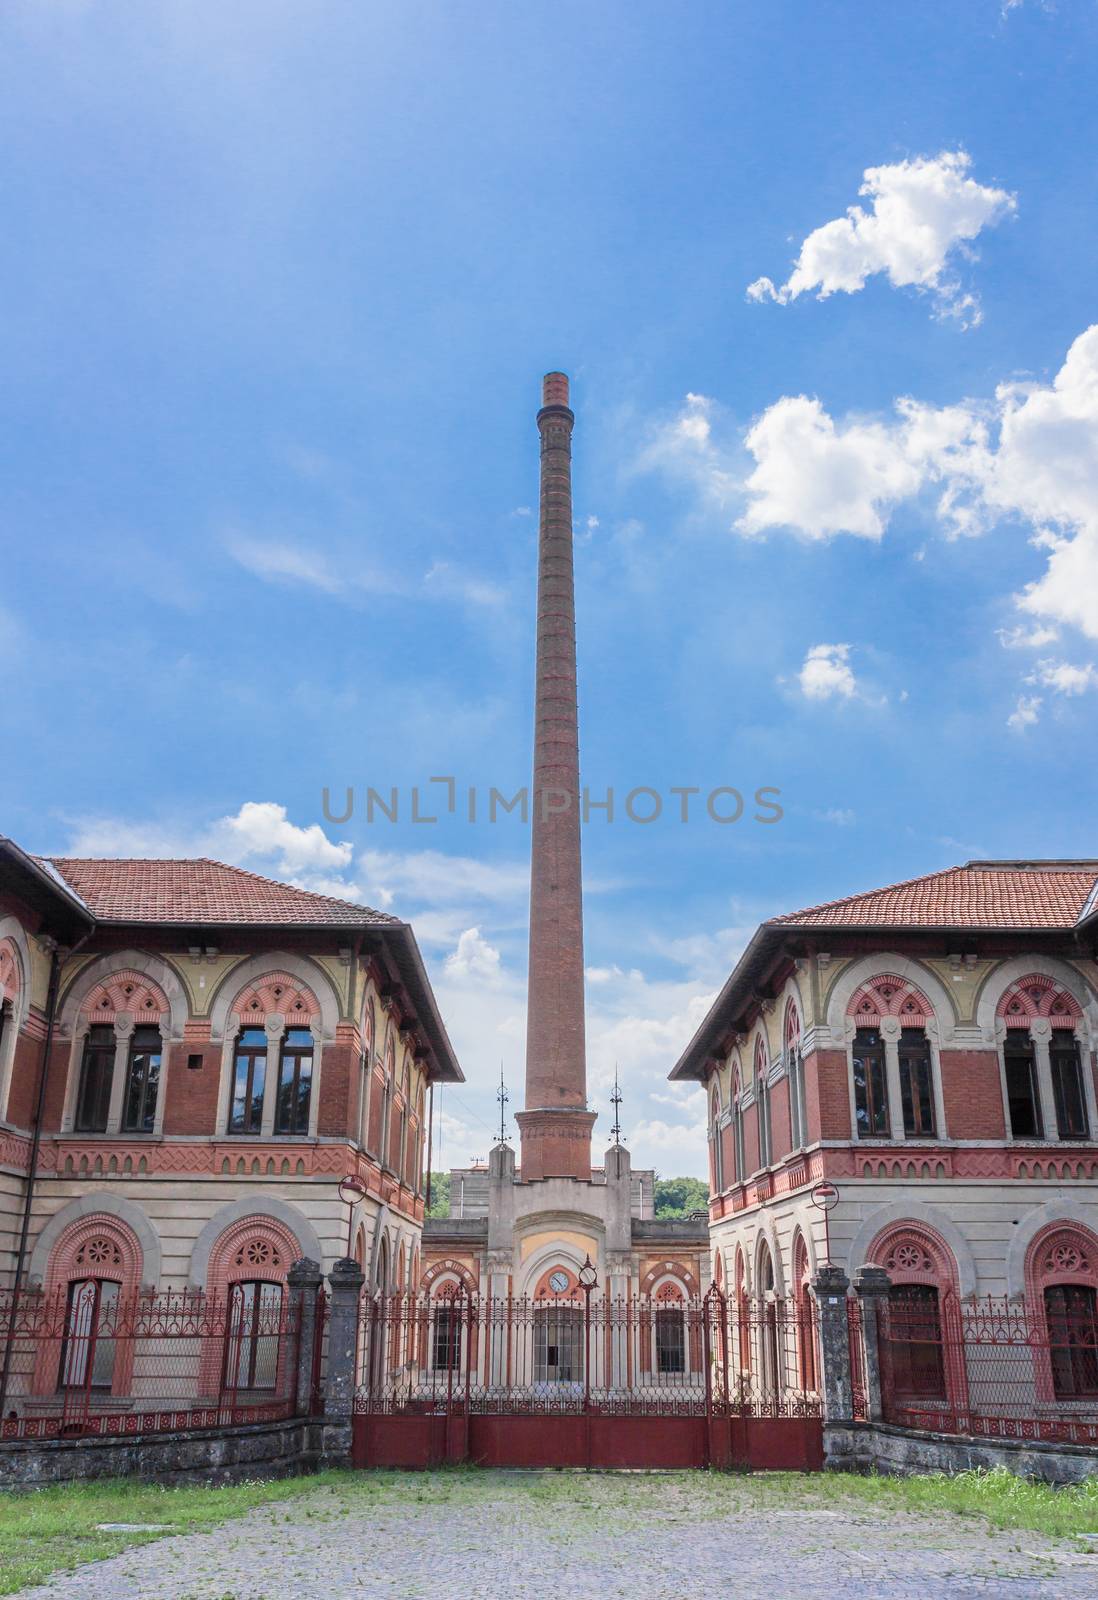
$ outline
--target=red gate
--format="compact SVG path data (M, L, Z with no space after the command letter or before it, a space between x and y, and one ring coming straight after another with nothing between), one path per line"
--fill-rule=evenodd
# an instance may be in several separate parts
M818 1469L823 1461L819 1395L804 1382L818 1370L812 1307L774 1298L730 1302L714 1287L702 1301L672 1297L616 1300L586 1295L539 1299L482 1299L466 1292L369 1297L362 1306L352 1459L358 1466L424 1468L449 1462L515 1467L673 1468L700 1467Z

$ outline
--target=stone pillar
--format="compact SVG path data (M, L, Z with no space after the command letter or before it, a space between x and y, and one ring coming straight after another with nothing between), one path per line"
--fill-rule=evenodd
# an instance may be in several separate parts
M855 1271L854 1286L861 1308L861 1315L868 1422L882 1421L882 1401L880 1355L880 1324L879 1307L891 1289L891 1281L886 1269L866 1264Z
M1046 1141L1058 1140L1059 1134L1051 1069L1050 1047L1051 1041L1051 1026L1048 1018L1036 1018L1031 1022L1030 1031L1033 1043L1042 1125L1042 1134Z
M323 1458L326 1465L346 1465L350 1462L354 1397L356 1384L357 1350L361 1290L365 1280L363 1271L357 1262L348 1257L336 1261L329 1276L330 1293L323 1440Z
M309 1258L294 1261L287 1274L287 1283L299 1322L300 1334L298 1345L296 1388L297 1411L301 1415L311 1415L312 1409L313 1358L317 1329L317 1292L324 1278L320 1266Z
M889 1122L889 1137L898 1143L906 1137L903 1114L901 1077L899 1057L899 1044L901 1025L898 1018L888 1016L881 1021L881 1032L884 1044Z
M852 1389L850 1363L847 1300L849 1281L842 1268L835 1266L822 1266L811 1284L817 1305L821 1363L823 1418L825 1423L848 1422L852 1419Z

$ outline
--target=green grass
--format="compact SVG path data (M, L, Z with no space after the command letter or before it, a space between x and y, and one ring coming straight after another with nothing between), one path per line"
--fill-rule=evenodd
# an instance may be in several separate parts
M897 1479L876 1476L769 1474L755 1476L694 1473L647 1475L596 1473L499 1473L459 1467L419 1474L340 1472L219 1487L165 1487L129 1479L65 1485L0 1498L0 1596L44 1580L48 1576L172 1534L205 1531L256 1507L310 1495L311 1505L284 1514L337 1521L347 1514L369 1517L371 1505L399 1500L414 1509L424 1504L439 1508L440 1550L447 1508L479 1504L510 1507L514 1516L545 1514L570 1538L581 1527L593 1536L606 1524L644 1526L653 1515L695 1524L751 1509L765 1520L768 1509L825 1506L939 1517L943 1512L981 1518L999 1529L1031 1530L1054 1538L1098 1534L1098 1480L1062 1490L1022 1480L1003 1470ZM105 1522L162 1524L157 1532L104 1533L96 1525Z
M1054 1538L1098 1534L1098 1476L1083 1484L1058 1488L1020 1478L1002 1468L991 1471L971 1470L952 1475L937 1473L912 1478L864 1477L837 1474L814 1480L835 1497L868 1502L885 1509L925 1514L949 1512L965 1516L981 1516L996 1528L1033 1530Z
M8 1493L0 1501L0 1596L44 1580L50 1573L114 1555L125 1549L172 1534L205 1530L257 1506L301 1494L342 1475L333 1474L217 1487L167 1487L132 1479L58 1485L23 1493ZM166 1524L166 1532L110 1533L98 1531L97 1524L109 1522Z

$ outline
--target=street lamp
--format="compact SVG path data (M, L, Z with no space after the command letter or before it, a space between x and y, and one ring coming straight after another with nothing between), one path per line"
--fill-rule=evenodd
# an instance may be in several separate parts
M365 1183L356 1175L352 1173L344 1177L340 1182L338 1192L341 1200L348 1205L348 1224L346 1258L352 1260L352 1233L355 1204L366 1196L367 1190Z

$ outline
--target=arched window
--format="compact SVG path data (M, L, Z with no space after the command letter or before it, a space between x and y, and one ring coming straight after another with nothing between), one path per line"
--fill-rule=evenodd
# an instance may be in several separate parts
M898 1050L904 1131L906 1137L931 1139L936 1136L931 1054L925 1028L905 1028L901 1030Z
M256 1135L261 1132L267 1067L268 1037L263 1027L246 1027L238 1035L234 1054L232 1091L227 1131L231 1134Z
M934 1138L938 1137L934 1061L928 1031L934 1021L933 1009L925 994L897 974L879 974L859 987L846 1010L854 1029L851 1057L855 1127L858 1138Z
M1078 1224L1053 1224L1034 1239L1027 1256L1026 1275L1031 1308L1044 1319L1048 1340L1048 1371L1039 1377L1040 1387L1058 1401L1094 1400L1098 1393L1098 1237Z
M223 1387L232 1390L262 1391L275 1389L277 1385L283 1291L282 1283L265 1279L238 1279L231 1285L225 1347Z
M85 1037L82 1057L75 1118L75 1129L79 1132L106 1132L108 1125L116 1047L116 1036L113 1024L98 1024L90 1027Z
M288 1028L281 1041L279 1079L274 1128L276 1134L307 1134L309 1130L313 1065L314 1039L310 1028Z
M723 1153L720 1121L721 1117L720 1097L718 1088L714 1086L711 1102L710 1133L710 1159L711 1185L714 1194L720 1194L724 1188Z
M130 1038L122 1119L122 1131L130 1133L152 1133L155 1129L162 1060L162 1041L159 1027L136 1027Z
M735 1167L735 1181L742 1184L746 1178L745 1146L744 1135L744 1116L742 1100L742 1084L738 1066L734 1066L732 1089L733 1094L732 1105L733 1148Z
M885 1268L891 1279L887 1324L890 1383L900 1404L963 1403L965 1385L963 1346L956 1323L957 1267L946 1244L923 1224L902 1222L885 1230L872 1243L866 1259Z
M159 1129L166 1039L170 1031L170 1008L162 987L140 971L124 969L91 984L81 1002L75 1029L75 1084L70 1081L65 1126L79 1132L136 1135L156 1133Z
M804 1069L800 1043L801 1025L796 1002L790 1001L786 1011L784 1034L784 1047L788 1086L791 1147L794 1151L802 1148L808 1143Z
M687 1371L686 1319L681 1291L672 1285L666 1284L658 1291L654 1322L655 1348L655 1366L658 1374L681 1375Z
M999 1000L996 1011L1003 1051L1003 1069L1010 1134L1014 1138L1052 1138L1075 1140L1090 1138L1090 1121L1079 1037L1082 1027L1082 1009L1073 994L1046 974L1035 972L1010 984Z
M770 1166L772 1151L772 1143L767 1055L761 1033L756 1040L754 1065L757 1120L759 1168Z
M139 1240L128 1224L110 1213L98 1213L73 1221L63 1230L51 1253L45 1276L46 1297L64 1317L60 1352L55 1340L41 1340L35 1361L33 1392L40 1395L60 1389L95 1389L120 1394L129 1393L133 1364L133 1340L117 1338L118 1308L131 1302L140 1280L142 1257Z

